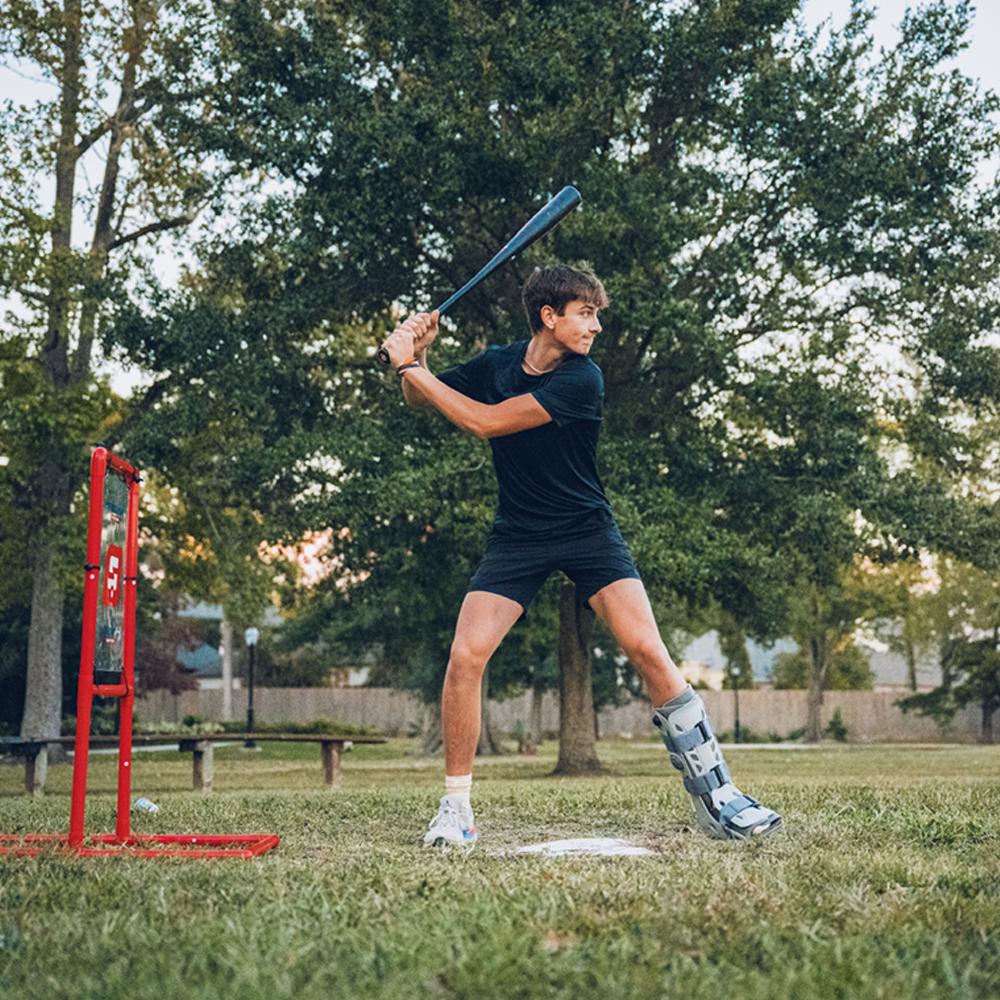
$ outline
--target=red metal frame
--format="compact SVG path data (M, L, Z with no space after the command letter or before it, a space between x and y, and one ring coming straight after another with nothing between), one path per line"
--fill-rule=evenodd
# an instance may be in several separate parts
M146 835L131 837L125 842L120 841L116 834L95 834L79 845L70 845L67 837L59 834L38 834L10 835L2 834L0 838L0 852L23 856L34 856L61 851L74 856L95 857L139 857L146 858L169 857L194 858L229 858L248 859L265 853L280 844L280 838L273 834L221 835Z
M135 627L138 566L138 517L140 476L137 468L100 446L92 452L83 613L83 625L78 692L69 836L46 834L0 835L0 852L32 856L55 849L86 857L117 857L252 858L275 848L281 840L276 834L190 835L163 834L133 835L130 828L132 734L134 690ZM124 478L128 488L127 526L124 570L122 680L119 684L95 684L93 675L98 603L105 482L109 471ZM84 820L93 697L117 697L121 700L116 824L115 833L84 836Z

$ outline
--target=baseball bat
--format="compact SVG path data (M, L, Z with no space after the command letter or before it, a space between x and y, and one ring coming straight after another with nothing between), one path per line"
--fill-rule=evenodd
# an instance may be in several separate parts
M542 208L467 282L437 307L437 311L442 315L486 278L552 229L581 202L581 195L575 187L567 185ZM377 353L378 360L385 364L391 363L388 353L383 346Z

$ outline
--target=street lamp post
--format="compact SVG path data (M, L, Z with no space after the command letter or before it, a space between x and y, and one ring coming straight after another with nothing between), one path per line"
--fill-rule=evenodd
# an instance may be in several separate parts
M739 680L741 672L741 668L737 665L733 665L731 668L734 696L734 742L740 743L740 723L739 700Z
M249 658L248 679L247 726L248 737L245 742L245 748L255 748L256 744L253 738L254 724L254 658L255 648L260 636L258 628L250 627L245 630L244 636L248 651Z

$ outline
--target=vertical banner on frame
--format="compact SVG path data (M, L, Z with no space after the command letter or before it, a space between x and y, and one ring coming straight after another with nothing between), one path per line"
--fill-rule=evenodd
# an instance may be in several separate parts
M121 682L124 666L124 600L125 554L128 524L129 486L125 475L113 466L108 466L104 477L101 521L100 588L101 597L98 603L93 664L94 679L96 684Z

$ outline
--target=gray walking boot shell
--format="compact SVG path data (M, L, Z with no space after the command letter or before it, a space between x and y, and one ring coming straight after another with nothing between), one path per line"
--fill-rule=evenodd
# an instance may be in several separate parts
M747 840L776 832L782 825L781 816L741 792L734 784L700 698L689 685L684 692L655 711L653 720L669 753L672 765L682 772L684 784L692 799L698 826L710 836L720 839Z

